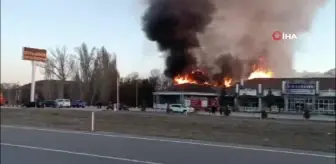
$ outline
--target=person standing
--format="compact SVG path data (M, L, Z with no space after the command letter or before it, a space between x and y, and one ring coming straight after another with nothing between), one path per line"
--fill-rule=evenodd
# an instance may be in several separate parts
M169 105L170 107L169 103L166 103L166 113L170 113L170 108Z

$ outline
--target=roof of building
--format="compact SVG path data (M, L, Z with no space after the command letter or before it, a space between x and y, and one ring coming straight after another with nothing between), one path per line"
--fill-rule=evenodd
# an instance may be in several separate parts
M166 89L165 91L174 92L193 92L210 93L218 93L219 91L219 89L208 85L204 85L190 84L181 84L179 85L174 85Z
M244 81L243 89L244 88L257 88L258 84L262 84L263 88L266 89L277 89L281 90L282 88L282 81L293 81L297 80L310 81L319 81L320 86L319 90L336 90L336 86L335 85L336 81L335 78L325 77L321 78L261 78L249 80ZM162 92L188 92L207 93L219 93L221 89L221 88L211 86L207 85L187 84L183 84L179 85L176 85L172 86ZM232 86L225 89L227 93L227 94L231 94L235 93L235 85L232 85Z
M243 87L246 88L257 88L258 86L258 84L262 84L263 88L282 89L282 81L293 81L297 80L310 81L319 81L319 89L322 90L326 90L330 89L335 90L336 88L335 84L336 82L335 78L333 77L323 77L321 78L261 78L244 81L244 83Z

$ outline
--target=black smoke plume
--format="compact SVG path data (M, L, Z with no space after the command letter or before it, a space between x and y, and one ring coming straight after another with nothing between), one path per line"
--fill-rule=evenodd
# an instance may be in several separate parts
M148 0L148 7L142 19L143 21L143 29L149 39L157 43L160 51L166 52L166 63L165 75L171 78L177 75L194 68L197 64L197 60L190 50L195 47L199 47L199 41L197 37L197 33L202 33L207 25L211 22L213 13L215 9L210 0Z
M212 80L218 82L216 83L221 84L222 83L224 78L231 78L235 80L236 81L240 79L243 75L243 62L239 59L233 56L233 55L229 53L227 54L223 54L218 57L217 58L214 64L218 70L212 72L217 72L212 75Z

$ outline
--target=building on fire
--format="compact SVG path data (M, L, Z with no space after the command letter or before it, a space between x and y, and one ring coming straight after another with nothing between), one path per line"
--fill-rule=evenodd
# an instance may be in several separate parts
M204 108L206 108L209 104L210 103L215 103L216 100L220 95L219 89L215 87L208 85L186 84L181 84L179 85L174 85L163 91L154 92L153 94L154 98L154 108L157 109L161 109L165 110L167 108L167 104L183 104L187 106L191 106L199 109Z
M259 111L266 108L270 111L279 112L289 112L293 113L302 112L305 108L315 113L322 113L335 114L336 106L336 89L335 84L336 82L334 77L326 77L324 78L259 78L243 81L232 86L226 89L225 97L229 100L227 104L231 106L236 110L250 112ZM167 104L176 103L183 104L187 106L192 106L199 110L204 109L213 103L221 94L221 89L216 87L205 85L183 84L173 86L164 91L154 92L154 108L165 109Z

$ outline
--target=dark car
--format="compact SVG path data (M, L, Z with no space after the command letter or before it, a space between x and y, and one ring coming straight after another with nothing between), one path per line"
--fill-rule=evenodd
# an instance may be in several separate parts
M42 108L43 107L42 102L43 101L37 101L35 102L27 102L22 105L23 107L32 108Z
M86 102L81 100L76 100L71 103L71 107L79 108L83 108L86 107Z
M42 101L42 106L45 107L54 107L52 108L56 107L56 104L54 100L47 100L43 102Z
M129 109L129 107L123 104L119 104L119 110L121 110L128 111ZM107 106L107 110L112 109L113 110L115 105L117 104L115 103L111 104L113 103L109 103Z

